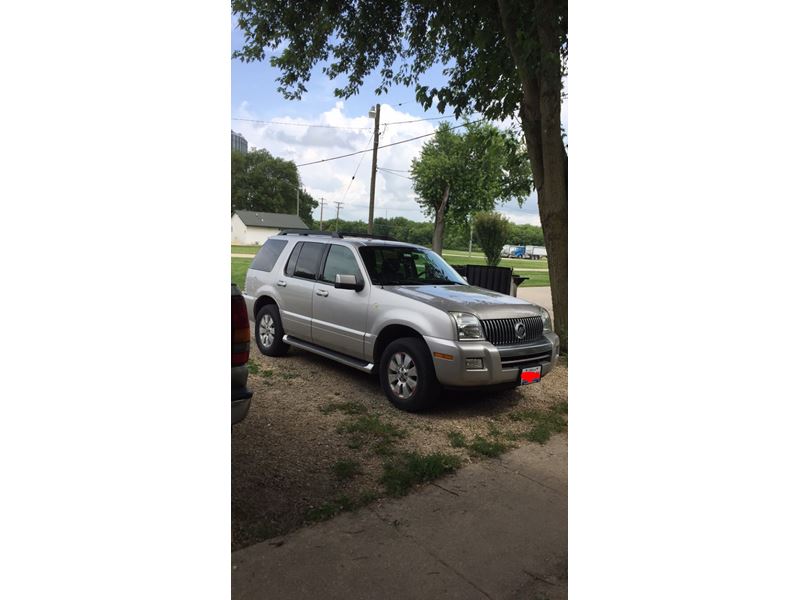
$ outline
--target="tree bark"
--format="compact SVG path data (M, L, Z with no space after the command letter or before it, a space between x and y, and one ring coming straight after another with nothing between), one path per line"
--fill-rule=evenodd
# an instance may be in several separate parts
M440 255L442 254L443 246L443 239L446 207L449 195L450 187L448 182L442 200L436 211L432 245L433 251Z
M535 0L536 22L534 30L520 32L509 0L497 0L501 20L507 43L519 76L523 94L520 116L538 199L539 212L548 255L548 264L554 312L554 327L561 340L562 349L566 351L568 340L568 253L567 158L561 135L561 77L557 17L553 0ZM521 32L523 37L536 36L539 50L538 71L524 54L517 41Z

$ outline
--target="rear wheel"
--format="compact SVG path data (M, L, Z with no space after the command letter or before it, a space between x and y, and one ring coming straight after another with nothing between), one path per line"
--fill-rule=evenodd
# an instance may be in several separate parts
M405 411L418 411L429 407L439 398L441 387L436 376L430 352L424 341L418 338L408 337L393 341L386 348L381 357L379 368L380 381L384 392L391 402L398 408Z
M256 318L255 329L255 336L257 345L262 354L270 356L283 356L288 352L289 346L282 341L284 333L282 326L278 307L274 304L269 304L260 309Z

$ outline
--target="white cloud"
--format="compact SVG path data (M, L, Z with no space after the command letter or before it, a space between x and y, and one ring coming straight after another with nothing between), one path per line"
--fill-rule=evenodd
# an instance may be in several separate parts
M509 219L513 223L520 225L526 224L540 226L541 224L539 215L528 212L516 212L503 209L499 209L498 212Z
M333 107L312 121L286 116L273 116L266 120L294 123L298 125L274 125L235 120L233 127L244 135L251 147L264 148L276 156L294 161L299 164L372 148L372 132L373 120L366 115L350 116L346 114L343 102L337 101ZM299 168L303 185L315 198L325 198L327 215L336 201L344 201L340 216L346 219L367 219L372 155L370 151L354 156ZM376 216L398 216L420 220L424 217L415 200L410 180L400 176L379 172L376 177ZM421 121L396 125L386 125L391 122L414 120L416 116L396 109L385 103L381 108L381 145L434 132L438 121ZM410 169L412 158L418 155L427 138L418 140L379 150L377 163L381 167L405 171ZM251 111L248 103L241 103L235 116L245 119L259 119ZM307 125L328 125L353 129L340 129L313 127ZM406 172L398 175L410 175Z

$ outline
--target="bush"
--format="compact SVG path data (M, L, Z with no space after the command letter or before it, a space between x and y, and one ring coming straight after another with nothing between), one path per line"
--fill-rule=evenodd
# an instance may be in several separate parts
M490 212L483 212L475 215L474 220L474 228L476 235L486 257L487 266L497 266L501 258L500 254L505 243L511 232L511 224L509 220L498 213Z

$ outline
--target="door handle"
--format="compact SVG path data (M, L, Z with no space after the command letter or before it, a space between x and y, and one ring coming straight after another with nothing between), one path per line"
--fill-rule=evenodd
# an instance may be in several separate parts
M316 290L316 294L319 296L326 297L328 296L328 291L324 290Z
M287 283L285 281L281 280L280 280L276 282L276 285L280 287L286 287Z

